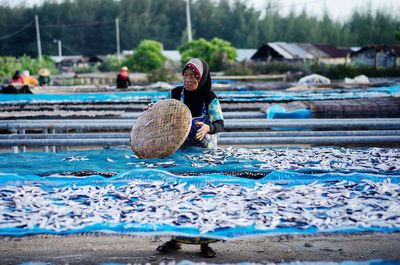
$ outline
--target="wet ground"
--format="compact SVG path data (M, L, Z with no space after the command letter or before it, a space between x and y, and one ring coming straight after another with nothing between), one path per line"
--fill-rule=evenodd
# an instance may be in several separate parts
M221 263L239 263L243 262L260 263L275 263L299 261L318 261L326 262L383 260L400 262L400 233L368 233L356 234L336 233L333 234L299 235L264 237L222 242L211 244L217 253L217 257L210 259L200 258L198 245L183 245L182 250L169 254L160 254L155 251L156 247L165 241L169 237L139 237L115 235L102 235L54 236L46 235L23 237L0 237L0 264L19 264L25 262L43 262L53 264L100 264L104 263L135 264L155 264L177 262L184 260L196 262Z

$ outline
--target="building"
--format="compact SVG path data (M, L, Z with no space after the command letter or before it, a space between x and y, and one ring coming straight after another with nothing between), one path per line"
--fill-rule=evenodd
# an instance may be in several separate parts
M320 62L326 64L345 64L350 63L350 55L353 51L349 48L339 48L333 45L329 44L311 44L315 47L324 53L326 56L319 57Z
M251 58L257 50L258 49L237 49L237 55L236 60L237 62L250 61L251 59Z
M332 45L328 44L293 43L279 42L269 42L263 44L250 59L257 61L264 61L268 62L275 61L280 61L288 63L303 63L310 60L317 60L321 63L332 64L343 64L347 62L351 49L346 49L338 48Z
M55 63L57 67L63 71L69 71L73 69L74 68L85 68L95 66L99 64L103 63L104 59L102 57L104 56L87 56L77 55L75 56L51 56L52 59Z
M388 68L393 67L400 66L400 45L369 45L364 47L363 47L357 51L351 53L351 60L352 64L364 65L374 67L379 67Z

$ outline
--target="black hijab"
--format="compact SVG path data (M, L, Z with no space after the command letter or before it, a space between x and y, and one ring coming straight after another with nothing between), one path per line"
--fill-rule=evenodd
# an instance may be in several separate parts
M211 79L207 62L202 59L194 58L186 63L182 71L182 75L187 68L191 68L200 80L198 87L195 91L191 92L184 90L184 87L179 87L172 90L171 94L173 98L180 100L182 89L184 92L184 102L189 108L193 117L201 116L201 113L204 103L207 111L209 103L216 97L215 93L211 89Z

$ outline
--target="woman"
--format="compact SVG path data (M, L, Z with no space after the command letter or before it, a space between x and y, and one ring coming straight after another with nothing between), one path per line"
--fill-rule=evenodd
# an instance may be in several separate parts
M46 68L41 68L38 73L39 74L38 81L39 82L39 86L46 86L50 85L51 80L50 75L50 71Z
M217 146L217 133L223 131L224 127L224 122L220 103L214 92L211 89L211 78L209 72L208 64L202 59L194 58L185 64L182 73L184 84L173 89L170 94L171 98L179 100L185 104L190 110L193 118L191 131L184 145L189 146L195 146L207 148L213 148ZM190 244L201 244L201 253L203 257L211 258L216 256L216 253L208 244L219 240L205 238L173 237L171 240L158 247L157 251L165 253L175 250L181 249L181 243Z
M193 118L192 123L192 127L188 137L184 144L187 146L197 146L207 148L215 148L217 145L217 133L222 132L224 128L224 121L220 103L214 92L211 89L211 78L209 72L208 64L203 59L194 58L185 64L182 73L184 84L173 89L170 94L171 98L179 100L189 107Z
M28 70L24 70L22 76L23 76L24 84L27 85L37 86L39 83L37 79L30 75L29 71Z
M121 89L125 89L131 86L131 82L129 78L128 72L128 68L125 66L123 67L122 67L118 75L117 74L117 78L116 82L117 88Z
M19 85L23 85L24 84L24 80L19 70L16 70L11 80L11 84Z

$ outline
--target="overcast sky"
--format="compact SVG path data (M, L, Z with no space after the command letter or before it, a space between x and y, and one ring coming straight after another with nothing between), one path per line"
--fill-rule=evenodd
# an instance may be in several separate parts
M311 14L318 16L322 14L325 6L333 19L346 20L354 9L364 8L366 6L371 6L374 11L377 8L383 8L395 12L400 10L400 0L274 0L280 3L282 14L287 14L291 8L295 8L296 10L301 11L305 7L307 11ZM0 0L0 4L8 3L14 5L24 3L31 6L35 4L39 4L43 2L43 0ZM262 8L265 4L266 0L247 0L248 3L256 8Z
M287 14L294 7L297 11L301 11L304 7L311 14L319 16L323 13L325 6L328 11L333 19L345 20L349 17L353 9L357 9L359 10L365 8L369 6L374 10L378 8L382 8L398 13L400 9L400 0L279 0L280 5L282 14ZM262 8L265 4L265 0L247 0L256 8Z

